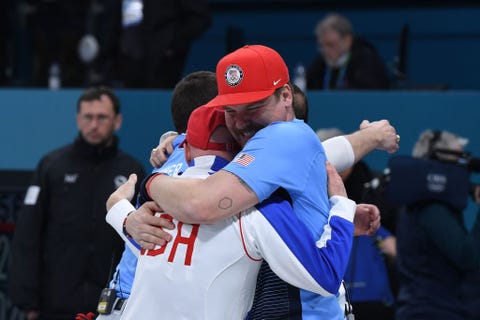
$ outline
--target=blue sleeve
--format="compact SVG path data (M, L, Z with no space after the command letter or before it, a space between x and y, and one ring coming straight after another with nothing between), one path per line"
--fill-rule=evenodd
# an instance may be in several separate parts
M269 197L277 188L281 187L286 190L292 199L294 211L307 226L314 236L318 237L323 231L323 227L327 222L330 207L328 199L326 170L325 165L326 157L320 141L311 128L302 121L295 120L290 122L275 122L257 132L248 142L243 150L223 169L234 174L245 182L256 194L260 201Z
M388 230L382 226L380 226L376 233L376 238L380 238L382 240L391 236L393 236L393 234Z
M152 170L152 174L158 172L166 174L170 176L177 175L185 170L188 166L186 162L184 153L184 149L178 147L181 142L185 139L185 135L183 134L177 137L173 142L174 150L170 156L169 156L167 161L159 168L155 168Z
M318 139L311 129L306 128L296 123L286 122L276 122L257 132L248 142L245 147L224 170L231 172L244 181L256 194L260 201L266 200L279 186L285 188L292 197L302 193L311 181L309 173L313 170L322 170L325 177L325 153ZM321 183L326 182L326 178Z
M289 203L276 197L273 197L256 206L259 214L251 214L245 217L245 225L252 233L250 234L255 243L254 247L258 249L269 264L272 270L280 277L294 286L326 296L336 294L338 290L349 260L353 236L353 223L335 214L331 216L326 229L330 229L329 236L317 239L309 232L307 227L293 212ZM347 205L343 207L339 204L341 209L349 210L353 213L355 204L346 198Z
M120 261L117 267L113 278L110 283L110 288L115 288L117 293L117 297L125 299L128 299L131 292L132 287L137 263L137 258L129 248L125 244L125 248Z

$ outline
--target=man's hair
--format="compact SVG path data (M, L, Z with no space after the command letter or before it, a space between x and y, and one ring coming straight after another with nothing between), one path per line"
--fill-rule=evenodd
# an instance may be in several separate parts
M171 104L171 112L174 125L177 132L182 133L186 132L188 119L193 110L205 104L214 98L218 92L215 73L207 71L198 71L188 75L178 82L173 90Z
M296 84L292 84L291 86L293 90L293 109L295 114L295 118L303 120L306 123L308 123L308 112L309 114L308 103L307 98L305 94Z
M80 111L80 106L81 102L88 101L100 100L102 95L108 96L112 102L115 115L120 113L120 102L117 96L113 92L110 88L102 86L97 87L91 87L86 89L79 98L77 102L77 113L81 112Z
M318 35L323 33L328 30L333 30L337 32L342 37L349 35L353 35L354 31L352 25L348 19L344 16L337 13L330 13L318 22L315 29L315 34Z
M298 86L291 82L288 82L287 85L291 88L292 94L292 107L295 114L295 118L302 120L307 124L308 118L308 102L305 93ZM282 87L275 90L273 94L277 99L279 99L284 88Z

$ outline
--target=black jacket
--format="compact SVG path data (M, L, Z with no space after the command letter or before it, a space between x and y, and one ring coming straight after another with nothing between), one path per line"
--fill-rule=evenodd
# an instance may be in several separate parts
M167 88L173 88L181 78L187 58L194 40L201 36L210 26L212 19L208 1L204 0L143 0L143 20L141 24L125 28L122 33L122 49L126 63L122 66L124 70L124 79L128 87Z
M451 229L463 230L462 214L444 204L437 202L432 202L425 205L416 205L400 212L397 229L397 245L398 255L397 259L400 282L396 319L402 320L419 319L419 315L426 319L462 320L466 319L463 308L460 289L462 281L462 275L467 265L460 267L463 263L460 259L446 255L447 248L439 247L439 242L445 242L457 250L459 257L468 252L467 246L461 245L462 232L458 233L456 237L452 237ZM426 230L423 225L428 221L429 225L428 229L437 230L433 232ZM439 239L432 238L432 234L436 234Z
M106 210L105 205L108 196L133 173L137 174L140 182L145 176L144 168L138 161L117 148L117 138L112 146L104 148L95 147L88 144L79 136L73 144L67 145L48 154L40 161L31 185L27 191L24 204L19 213L14 235L9 277L9 290L12 301L22 310L40 310L42 316L51 319L74 319L76 313L81 312L95 311L100 292L108 283L110 270L118 261L124 248L122 240L105 221Z
M389 77L385 65L375 49L370 43L359 37L355 37L352 46L351 55L345 70L343 78L337 81L338 77L341 77L342 70L338 69L332 69L330 79L330 84L329 88L333 90L340 89L348 89L352 90L361 89L389 89ZM324 83L326 71L326 63L320 53L309 67L307 71L307 88L320 90L324 89Z

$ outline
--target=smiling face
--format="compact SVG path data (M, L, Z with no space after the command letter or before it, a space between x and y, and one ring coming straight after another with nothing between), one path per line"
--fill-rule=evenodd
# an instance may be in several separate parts
M276 121L289 121L293 119L292 98L292 94L290 86L286 85L280 89L279 94L273 94L267 98L253 103L224 107L225 113L226 124L231 133L239 144L243 147L252 136L258 131Z

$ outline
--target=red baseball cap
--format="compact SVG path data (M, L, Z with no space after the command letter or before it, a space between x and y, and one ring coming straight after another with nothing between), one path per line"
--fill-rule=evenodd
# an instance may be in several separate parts
M282 57L274 50L268 47L260 45L247 45L222 58L218 63L216 69L216 75L218 87L218 95L207 104L207 106L214 107L252 103L266 98L273 94L275 90L281 87L290 81L288 69Z
M223 110L205 106L201 106L194 110L191 114L188 121L185 141L192 146L204 150L218 150L225 151L240 150L239 145L232 139L232 143L215 143L209 141L212 134L216 129L223 126L226 127L225 114Z

